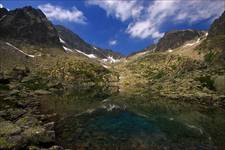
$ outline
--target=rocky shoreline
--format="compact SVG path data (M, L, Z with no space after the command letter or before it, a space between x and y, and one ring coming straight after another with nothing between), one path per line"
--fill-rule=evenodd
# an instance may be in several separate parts
M58 150L63 150L62 146L57 146L55 139L55 133L54 129L55 123L51 121L52 122L48 122L57 114L51 114L45 115L40 113L40 101L41 95L46 94L50 94L52 90L58 90L56 85L49 85L48 90L44 89L35 89L28 88L27 84L32 83L35 87L35 84L40 84L37 80L37 78L32 77L28 77L29 71L24 69L17 69L9 74L1 74L0 79L1 83L0 98L0 149L4 150L11 149L22 149L37 150L41 149Z

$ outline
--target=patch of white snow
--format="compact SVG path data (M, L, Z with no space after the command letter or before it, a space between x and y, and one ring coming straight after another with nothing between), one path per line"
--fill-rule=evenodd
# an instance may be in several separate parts
M196 44L198 44L200 42L200 38L199 37L195 43Z
M103 62L115 63L121 61L119 59L115 59L111 56L106 57L108 58L102 59Z
M86 55L90 58L98 58L93 54L88 54Z
M60 42L64 44L66 44L66 43L63 39L59 38Z
M77 52L82 54L90 58L98 58L93 54L87 54L81 51L76 49Z
M98 49L94 46L92 47L96 50Z
M7 42L5 44L15 49L25 55L29 57L34 58L35 56L34 55L30 55L24 52L13 45Z
M73 50L66 47L64 45L63 48L66 52L73 52Z
M200 42L200 38L198 38L196 42L190 43L185 44L183 47L185 48L186 47L192 46L198 44Z
M170 53L174 51L171 49L168 50L169 54Z

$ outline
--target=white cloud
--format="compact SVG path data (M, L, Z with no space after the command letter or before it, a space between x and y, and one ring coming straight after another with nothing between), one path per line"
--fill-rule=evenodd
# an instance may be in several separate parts
M163 35L164 34L159 31L159 26L164 22L166 18L175 12L175 10L174 8L177 2L178 1L154 1L153 4L149 5L145 13L147 14L144 18L129 24L129 25L126 31L132 37L134 37L144 39L150 37L154 39L158 39L162 37Z
M206 0L202 1L198 0L192 0L190 1L180 2L179 7L178 9L177 7L178 13L178 14L175 18L175 20L181 21L185 21L186 19L189 23L193 23L201 20L208 19L210 18L214 20L216 18L225 10L225 1L219 0L209 1L211 0Z
M117 40L110 40L109 43L109 45L113 46L117 44Z
M0 8L3 8L4 7L1 3L0 6Z
M129 34L133 37L144 39L150 36L155 39L161 38L163 35L163 33L161 33L154 27L154 23L153 25L150 20L144 20L142 21L138 21L134 23L131 23L128 27L126 31Z
M143 6L140 5L140 3L138 3L138 0L88 0L87 3L87 4L92 5L96 5L103 9L107 12L107 15L110 15L115 17L121 20L121 21L125 21L129 19L130 18L135 18L139 16L140 16L142 9L143 11Z
M202 1L200 0L191 0L187 1L179 0L164 1L158 0L156 0L152 3L151 3L147 9L146 14L142 19L136 20L134 22L130 23L126 31L127 33L131 35L131 37L145 38L150 37L154 39L158 39L159 38L164 34L160 32L160 28L162 25L171 21L179 23L182 22L191 23L195 23L201 21L205 19L209 19L213 20L221 15L221 14L224 10L225 3L224 1L214 0L215 1L207 0Z
M75 7L71 7L73 8L69 10L70 9L65 9L59 6L54 5L47 3L49 4L39 5L38 8L42 10L46 16L50 19L62 21L67 21L83 24L87 23L86 22L86 18L83 13L74 6Z
M105 10L107 14L113 16L122 21L129 21L129 24L125 32L129 34L131 37L144 39L150 37L156 40L163 36L164 33L161 33L161 27L167 23L186 23L191 24L208 19L213 20L221 15L225 8L225 1L221 0L161 0L157 0L151 1L139 0L88 0L87 3L91 5L96 5Z

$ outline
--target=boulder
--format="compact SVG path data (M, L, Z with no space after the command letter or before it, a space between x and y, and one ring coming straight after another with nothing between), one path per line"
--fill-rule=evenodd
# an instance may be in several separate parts
M51 147L50 146L49 150L64 150L64 148L60 146L55 145Z
M6 150L17 149L22 146L21 139L21 137L19 136L14 136L13 138L9 137L0 137L0 149L2 150Z
M46 90L35 90L34 93L40 95L45 95L50 94L52 93Z
M55 140L55 132L53 131L49 131L47 130L43 127L39 126L34 126L36 127L31 127L25 130L22 134L29 142L33 144L46 143L53 143Z
M23 117L16 121L16 124L22 128L26 128L31 127L37 125L38 125L39 121L38 122L37 118L30 116L26 116L24 117Z
M0 136L5 136L16 135L20 133L21 132L21 128L15 124L11 123L13 122L7 121L3 121L1 122L0 123L0 128L1 126L0 131Z
M156 51L165 51L170 49L174 49L179 47L183 45L184 43L188 41L193 40L196 38L199 38L204 35L204 33L203 31L191 30L177 30L175 31L167 32L159 41L156 48Z
M21 80L25 77L28 76L28 75L30 72L29 68L25 67L17 67L13 68L12 74L12 78L16 80Z
M2 21L1 19L0 26L0 39L14 39L28 42L32 44L36 44L40 45L40 43L43 44L53 45L58 47L61 45L58 36L58 34L52 23L51 23L40 9L36 9L31 7L32 6L27 6L27 7L15 9L8 12L7 13L7 14Z
M219 76L215 76L214 79L214 87L216 88L216 92L217 91L221 94L225 94L225 75L221 75Z
M10 108L6 110L7 116L8 116L7 119L11 120L15 120L25 114L27 112L23 109L14 108Z

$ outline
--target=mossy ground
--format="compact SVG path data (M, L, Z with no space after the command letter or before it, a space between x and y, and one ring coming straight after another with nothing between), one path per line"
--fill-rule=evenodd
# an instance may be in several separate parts
M219 98L217 97L223 96L215 89L214 85L214 81L213 77L224 74L225 70L224 68L215 68L207 65L204 60L199 60L193 59L189 57L181 56L176 54L162 53L149 53L141 56L128 58L127 60L122 62L115 67L115 71L116 70L121 73L120 84L121 90L132 94L135 92L141 94L145 93L149 95L157 96L172 99L183 100L181 99L189 100L191 103L193 99L198 103L202 103L198 99L202 101L210 101L215 100L215 103Z

